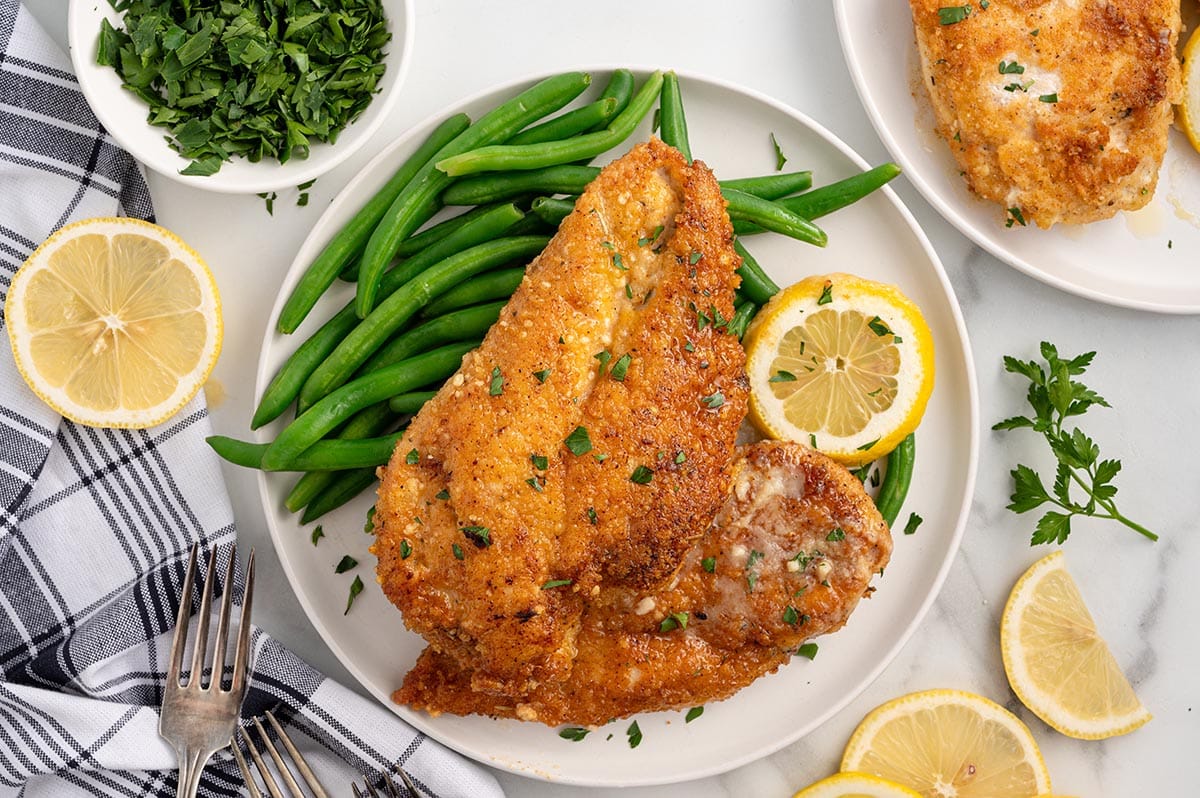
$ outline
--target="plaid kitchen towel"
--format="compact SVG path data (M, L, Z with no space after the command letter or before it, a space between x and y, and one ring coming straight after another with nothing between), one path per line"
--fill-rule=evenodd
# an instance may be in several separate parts
M189 550L194 542L217 550L222 567L231 555L236 533L216 459L203 440L211 432L202 396L158 428L134 431L92 429L62 420L30 392L17 372L5 335L0 336L0 496L0 796L175 796L175 754L156 733L165 665ZM102 131L84 101L64 57L16 0L0 0L0 301L6 295L14 272L37 244L70 220L118 213L150 219L153 206L137 164ZM387 710L320 675L258 629L254 634L253 674L242 717L249 718L274 708L326 784L341 795L355 774L401 764L430 796L500 796L493 776L412 730ZM199 788L201 796L241 795L241 779L227 751L211 761ZM201 588L186 598L196 612Z

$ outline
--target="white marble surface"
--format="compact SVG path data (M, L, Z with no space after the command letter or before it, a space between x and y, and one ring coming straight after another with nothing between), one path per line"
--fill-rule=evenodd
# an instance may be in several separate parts
M1195 795L1200 782L1191 759L1200 743L1200 593L1190 584L1200 566L1200 472L1194 454L1200 446L1200 319L1146 314L1087 302L1032 281L977 249L939 218L902 179L897 189L931 238L947 269L966 316L977 366L984 424L978 484L962 549L934 608L898 658L862 696L812 735L772 756L719 777L670 787L618 790L572 789L500 773L508 795L651 798L784 795L834 771L847 736L864 714L879 703L912 690L949 686L983 693L1016 711L1028 722L1044 752L1058 793L1084 796ZM337 191L391 137L455 99L509 78L584 64L663 65L726 79L765 92L814 116L874 163L887 156L861 109L839 51L830 5L802 0L609 2L584 4L537 0L516 3L419 0L415 56L401 103L368 150L317 183L306 209L284 194L270 218L258 198L211 195L151 176L160 222L182 234L213 266L225 304L226 347L213 377L223 390L210 392L214 426L223 434L244 435L253 406L253 376L268 310L280 280L305 233ZM1007 512L1008 470L1019 460L1050 470L1049 458L1029 433L992 433L991 422L1023 410L1023 385L1001 371L1003 353L1032 357L1040 339L1054 340L1063 352L1100 351L1087 379L1116 409L1092 411L1082 423L1107 455L1124 459L1119 507L1163 536L1156 545L1113 523L1080 521L1065 548L1069 564L1105 636L1155 719L1130 736L1105 742L1075 741L1055 733L1020 706L1004 680L998 641L999 616L1010 586L1027 566L1047 551L1026 545L1034 518ZM351 681L308 623L275 561L252 478L232 467L225 472L242 538L260 551L257 622L325 671ZM61 0L25 0L54 36L65 44L65 3Z

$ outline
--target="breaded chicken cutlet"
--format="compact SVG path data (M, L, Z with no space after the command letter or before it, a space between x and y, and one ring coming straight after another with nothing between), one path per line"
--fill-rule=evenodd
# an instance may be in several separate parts
M892 546L889 530L859 480L826 456L798 444L771 442L740 447L735 458L730 493L703 537L688 551L678 574L665 587L650 591L604 586L586 608L577 642L578 654L566 679L548 681L523 694L499 695L472 690L472 668L429 647L394 696L397 701L435 713L480 714L557 724L599 725L634 713L689 707L728 697L760 676L778 669L805 640L839 629L869 589L870 578L887 564Z
M719 185L703 163L688 164L677 151L654 139L605 168L585 191L544 252L529 265L525 278L484 341L412 422L382 475L375 524L379 582L410 628L424 636L440 657L470 671L473 690L516 696L571 674L586 600L603 584L652 590L668 579L710 522L726 495L736 433L746 411L747 387L742 346L720 323L732 316L739 262Z
M1180 25L1180 9L1177 0L992 0L986 3L951 0L910 0L925 86L934 109L938 134L947 141L972 192L1007 209L1008 225L1032 222L1046 229L1057 223L1078 224L1110 218L1118 211L1141 208L1151 199L1166 148L1173 103L1180 99L1181 83L1175 51Z

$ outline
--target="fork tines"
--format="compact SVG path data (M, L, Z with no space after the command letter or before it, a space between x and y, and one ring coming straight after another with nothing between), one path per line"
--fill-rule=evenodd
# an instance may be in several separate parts
M387 772L382 772L383 787L387 794L385 798L420 798L420 794L409 776L402 768L398 768L397 772L405 787L405 792L401 792ZM351 784L354 798L383 798L365 775L364 778L365 791L361 791L356 783Z
M222 595L210 676L207 685L203 681L204 662L208 647L208 636L213 590L216 579L216 547L210 552L200 609L197 615L197 632L189 677L186 684L181 684L182 666L185 651L190 607L190 598L195 580L198 549L198 544L192 548L185 577L170 654L166 685L205 690L222 690L224 669L228 645L228 629L233 596L232 588L236 549L230 553L225 576L225 588ZM254 579L254 551L251 550L247 563L241 606L241 617L235 651L233 672L228 692L239 693L244 688L248 656L252 595Z
M253 724L266 751L285 786L295 798L302 798L304 794L292 770L297 772L316 798L329 798L313 772L283 727L271 712L267 711L265 716L293 765L291 769L259 719L253 719ZM238 728L235 739L230 741L230 747L241 772L251 798L263 798L259 790L246 760L239 748L238 739L246 749L269 795L273 798L285 798L264 758L248 733L244 729Z

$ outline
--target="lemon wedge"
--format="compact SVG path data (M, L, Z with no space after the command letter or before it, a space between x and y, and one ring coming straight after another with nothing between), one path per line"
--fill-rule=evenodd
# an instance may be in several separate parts
M920 798L920 794L904 786L869 774L844 772L822 780L797 792L793 798Z
M961 691L944 689L913 693L886 703L869 713L853 734L845 750L841 767L843 771L865 772L907 786L927 798L1033 798L1050 792L1050 778L1040 752L1028 728L1015 716L987 698Z
M1178 108L1179 112L1178 119L1180 126L1195 150L1200 151L1200 29L1191 34L1183 51L1182 74L1183 99Z
M858 466L886 455L918 426L934 384L934 349L931 331L916 305L895 287L845 273L808 277L777 294L760 312L746 337L751 421L768 437L806 443L847 466Z
M1006 604L1001 623L1002 658L1010 684L1021 701L1043 721L1065 735L1082 739L1101 739L1131 732L1151 719L1151 715L1140 702L1103 639L1099 636L1092 618L1072 577L1067 572L1062 552L1056 552L1039 560L1018 580Z
M35 394L65 417L88 426L142 428L161 423L182 408L204 384L220 351L222 331L219 296L212 275L199 256L172 232L151 223L129 218L95 218L64 226L33 252L14 277L4 306L7 325L17 367Z

